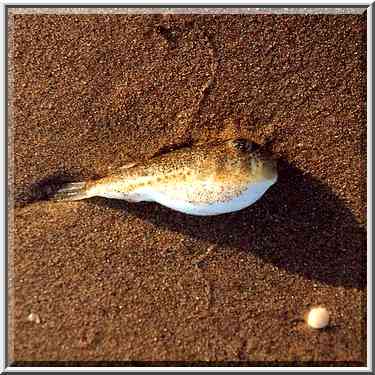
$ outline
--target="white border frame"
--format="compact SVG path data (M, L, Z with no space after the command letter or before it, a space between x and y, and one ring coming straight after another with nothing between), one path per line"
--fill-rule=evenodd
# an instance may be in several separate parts
M0 0L0 20L3 27L3 37L0 42L2 54L1 61L3 68L0 74L0 79L2 90L1 112L5 115L1 117L2 131L3 158L4 162L0 164L0 171L3 179L1 187L3 193L0 205L3 213L3 225L0 232L4 249L2 253L1 264L2 277L0 283L0 292L2 308L0 314L3 335L0 342L0 370L8 372L91 372L190 372L200 371L205 372L249 372L268 372L272 371L283 372L369 372L373 372L372 349L372 261L372 168L372 82L372 43L373 21L372 17L373 7L372 3L368 1L346 1L332 0L328 3L322 0L306 2L294 0L287 1L288 5L280 1L270 1L254 4L241 0L236 2L207 0L203 3L197 0L184 1L181 5L175 0L145 0L141 3L136 1L126 2L115 0L105 3L94 1L82 0L78 3L73 0L67 0L63 2L55 2L40 0L37 4L24 1L8 1ZM70 5L75 6L88 6L107 7L119 5L123 6L154 7L183 5L187 8L191 6L243 7L247 5L251 7L259 6L258 10L269 6L282 7L285 11L293 6L314 7L321 6L334 6L341 7L360 6L367 7L367 141L367 222L368 226L367 251L367 367L361 367L11 367L7 367L7 319L6 315L7 295L6 289L7 283L7 254L6 250L7 242L7 201L7 180L6 176L7 166L7 145L6 128L7 120L6 101L7 97L6 80L7 71L6 60L6 38L7 38L5 5L11 6L28 7L49 6L54 7L58 6L65 7Z

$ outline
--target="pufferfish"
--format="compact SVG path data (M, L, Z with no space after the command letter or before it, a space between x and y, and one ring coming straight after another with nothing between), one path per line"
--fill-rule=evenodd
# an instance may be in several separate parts
M131 202L138 202L142 201L157 202L162 205L183 213L193 215L217 215L237 211L249 206L261 198L268 189L276 182L278 177L276 160L254 143L244 139L240 138L223 141L213 144L199 145L183 148L152 158L145 162L127 164L117 172L100 179L65 184L54 196L52 200L65 201L76 201L96 196L108 198L121 199Z

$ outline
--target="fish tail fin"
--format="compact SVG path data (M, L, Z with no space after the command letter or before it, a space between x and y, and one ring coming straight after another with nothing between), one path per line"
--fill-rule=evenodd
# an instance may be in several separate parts
M92 197L94 195L90 194L90 193L86 182L74 182L70 183L65 183L51 198L51 200L56 201L73 201L80 200Z

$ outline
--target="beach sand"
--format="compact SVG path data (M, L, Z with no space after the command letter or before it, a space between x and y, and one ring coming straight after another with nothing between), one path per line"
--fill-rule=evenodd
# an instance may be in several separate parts
M10 359L18 364L99 365L143 364L148 365L281 365L352 366L366 363L366 15L277 16L273 15L164 15L13 15L11 48L10 173L11 208L9 240L10 272ZM222 138L235 133L265 144L280 160L279 181L256 204L240 212L214 217L193 217L150 203L131 203L96 198L72 203L54 203L43 200L42 189L66 181L99 177L124 164L151 157L160 150ZM304 324L304 313L317 304L325 306L331 314L330 326L323 330L311 330Z

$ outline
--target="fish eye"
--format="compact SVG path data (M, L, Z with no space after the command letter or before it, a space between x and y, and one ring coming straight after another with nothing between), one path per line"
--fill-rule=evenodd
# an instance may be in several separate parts
M258 149L260 147L253 142L240 138L242 139L237 139L233 141L234 146L239 150L241 151L248 152L252 152Z

